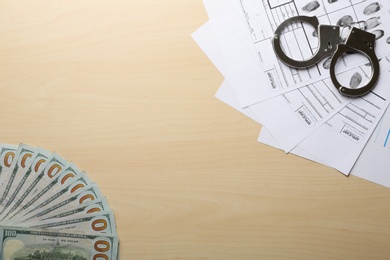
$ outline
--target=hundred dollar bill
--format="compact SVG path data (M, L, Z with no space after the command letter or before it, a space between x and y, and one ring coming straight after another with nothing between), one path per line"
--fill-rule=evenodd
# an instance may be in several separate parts
M0 223L3 223L5 219L9 218L9 214L16 210L19 206L23 204L24 201L35 187L38 182L43 174L42 172L46 165L48 159L51 153L48 152L39 148L38 148L32 159L32 164L28 168L25 174L26 178L24 185L17 188L17 192L14 192L9 200L6 205L0 216Z
M117 234L116 228L115 217L111 209L106 211L98 212L85 215L86 216L74 217L75 216L53 219L48 220L29 223L24 223L20 225L33 228L47 229L51 229L73 231L78 231L90 233L98 233Z
M83 188L69 195L61 201L56 204L44 209L33 216L33 218L28 221L36 221L45 217L49 217L57 215L67 210L77 209L81 205L85 205L92 201L104 198L104 196L97 185L95 184L90 186ZM14 221L18 223L24 223L17 219Z
M21 214L29 207L34 203L42 196L46 194L54 187L57 182L56 181L60 173L67 163L68 162L57 154L53 154L50 160L48 160L47 164L39 181L29 195L32 197L28 201L12 214L8 217L11 219L16 216L22 216Z
M57 214L49 213L43 216L42 220L61 218L70 216L74 217L78 217L93 213L105 211L110 210L110 208L108 202L106 198L102 198L100 199L91 201L87 203L79 205L79 206L71 210L67 209L66 210L62 212Z
M35 187L30 195L35 195L39 193L43 194L45 193L47 189L51 189L56 183L55 181L59 176L59 175L62 171L68 164L68 162L63 158L59 155L55 153L53 153L51 157L47 162L46 166L43 170L43 175L42 177Z
M43 195L39 198L30 206L25 210L24 209L25 214L22 214L15 218L15 220L23 221L27 221L34 218L39 217L38 213L47 209L65 200L71 196L78 191L93 184L93 183L85 173L83 172L80 173L75 166L71 165L65 169L58 179L56 187L48 191L47 196ZM43 214L46 215L46 213Z
M80 189L77 189L76 192L70 194L63 200L58 202L54 205L50 205L50 207L45 207L45 209L36 213L32 218L37 218L51 214L56 215L63 212L63 211L76 208L80 205L88 203L91 201L103 198L104 197L97 185L93 183L93 185ZM9 223L16 224L20 224L26 222L22 217L16 217L11 219Z
M118 260L118 239L116 235L100 234L94 234L72 233L60 231L35 229L19 227L0 227L0 256L2 260L48 259L52 260L57 259L86 260Z
M18 146L6 144L2 144L0 147L0 192L3 193L6 185L8 182L10 172L10 168L16 155L17 147Z
M72 188L75 190L80 189L92 184L92 182L87 175L82 172L72 163L70 163L62 169L60 173L57 174L58 178L53 178L52 182L45 189L41 191L36 193L25 206L25 208L23 212L14 217L15 220L27 219L37 212L37 210L41 209L46 206L50 205L50 203L55 203L60 200L65 195L68 190L70 185L77 180L79 180L78 186Z
M35 153L37 149L24 144L20 144L17 150L14 158L11 165L7 183L3 183L6 185L3 190L3 192L0 197L0 216L5 209L9 206L11 202L25 182L28 176L26 173L28 169L32 162L31 158L32 158Z

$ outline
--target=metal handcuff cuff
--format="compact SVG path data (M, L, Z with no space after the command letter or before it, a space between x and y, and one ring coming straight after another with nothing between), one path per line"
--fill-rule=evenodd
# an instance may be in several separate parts
M333 54L330 65L330 76L333 83L340 93L346 96L353 97L363 96L372 90L375 86L379 77L379 62L374 50L375 39L375 35L366 31L351 26L349 34L346 40L341 39L340 30L340 26L319 24L318 18L314 16L295 16L286 20L279 25L272 40L274 50L279 59L285 64L293 68L302 69L313 66L322 59L327 56ZM305 22L311 25L317 30L319 41L317 50L312 57L306 60L293 60L284 53L281 46L280 37L284 28L290 24L297 22ZM357 52L363 54L368 58L371 64L371 80L364 86L359 88L353 89L342 86L337 79L335 73L335 67L338 60L344 53L355 53Z

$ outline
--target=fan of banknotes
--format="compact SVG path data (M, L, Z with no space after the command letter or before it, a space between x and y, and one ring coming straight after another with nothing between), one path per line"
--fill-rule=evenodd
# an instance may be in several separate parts
M17 145L0 144L1 157L0 168L0 252L2 260L33 260L47 259L88 260L92 259L103 260L118 259L118 239L113 211L109 207L108 203L96 184L90 180L86 173L78 169L74 164L63 159L60 155L23 144Z

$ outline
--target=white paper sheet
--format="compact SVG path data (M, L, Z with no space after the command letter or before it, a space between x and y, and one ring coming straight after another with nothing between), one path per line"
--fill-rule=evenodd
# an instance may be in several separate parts
M256 116L275 136L286 152L290 151L294 147L306 137L313 132L315 127L317 127L326 120L325 115L315 121L311 122L310 127L307 127L307 121L303 120L305 115L301 114L300 118L294 115L301 112L296 110L296 107L302 106L301 103L305 101L305 97L301 95L294 95L290 93L285 95L291 98L287 101L286 96L280 96L257 104L251 107ZM215 31L210 22L206 23L193 34L193 37L212 61L226 78L229 83L234 86L240 85L244 86L245 82L234 84L229 76L236 73L231 72L227 69L232 63L228 61L230 54L225 54L217 47L221 45L213 35ZM331 112L330 108L334 109L347 103L348 99L339 95L334 88L329 88L329 79L324 85L322 81L317 83L317 87L303 87L302 92L308 92L304 89L324 89L324 91L315 91L320 93L325 92L324 97L329 96L329 100L333 102L326 112ZM252 63L247 61L245 68L246 71L256 71L259 62ZM234 87L235 91L242 108L242 101L238 92L245 92L240 88ZM236 44L236 48L242 48L242 52L246 50L237 42L231 41L231 45ZM316 101L316 97L312 95L312 105ZM288 134L284 129L289 129ZM245 93L254 94L249 91ZM271 113L266 113L262 111L268 111ZM330 98L335 96L340 98ZM318 103L317 107L322 105ZM225 55L229 56L224 59ZM301 91L297 89L297 93ZM242 76L242 74L236 74Z
M353 166L357 160L372 133L386 109L389 103L390 89L387 82L390 80L389 73L383 73L379 82L374 91L360 98L354 99L310 136L303 141L298 146L318 158L327 165L332 167L347 175L349 174Z
M252 113L250 109L244 109L240 107L235 92L234 87L225 80L220 87L216 95L217 98L223 102L239 111L253 120L261 124L261 122L256 117L254 113ZM263 125L261 132L259 136L258 141L262 143L273 147L282 150L282 148L273 137L267 129ZM292 153L305 158L322 164L326 164L311 154L297 146L290 152Z
M285 152L289 152L296 146L310 135L343 107L350 102L350 99L340 95L336 89L332 85L331 79L326 79L309 85L262 102L249 107L259 119L262 123L272 134L281 146Z
M255 29L260 27L251 27L249 21L251 14L256 13L256 10L245 14L236 11L244 8L244 3L261 2L257 0L229 0L225 1L219 0L203 0L211 19L207 24L207 31L213 28L214 32L208 32L209 37L215 38L212 41L218 42L218 52L221 52L226 68L222 71L219 65L214 62L213 52L208 52L203 46L202 38L194 37L194 38L214 63L224 76L234 87L239 98L242 107L246 107L278 95L283 93L283 91L278 92L278 87L271 88L266 82L271 80L273 85L279 84L277 79L272 76L262 77L258 76L260 59L251 39L247 36L251 33L258 37ZM378 46L383 46L383 42L386 42L387 34L379 39L382 43ZM302 71L295 71L291 72L297 77L303 77L298 74L306 72ZM380 25L370 31L374 31L384 25ZM273 49L269 54L275 57ZM339 62L337 68L339 68L343 63ZM383 11L383 4L388 5L382 2L381 6ZM256 16L255 14L257 20L262 15ZM378 15L378 12L370 15ZM252 19L256 25L256 20ZM284 65L278 64L283 67Z
M235 88L241 107L246 107L259 102L270 97L266 95L261 86L266 84L263 73L260 73L262 69L257 56L255 48L252 41L251 36L245 26L241 26L243 20L239 18L240 12L230 10L225 12L225 9L230 8L228 5L224 10L220 12L192 34L192 37L222 74ZM228 24L221 24L221 21L225 19L225 15L229 15L233 18Z
M203 0L203 5L204 3L205 8L210 19L215 16L230 4L235 3L233 2L237 0Z
M376 128L370 139L352 170L352 174L387 187L390 187L390 171L389 173L390 165L390 113L389 109L388 109Z
M369 140L356 163L352 169L351 174L352 175L359 177L380 185L390 188L390 175L388 170L390 167L390 160L388 160L390 153L390 111L386 111ZM270 133L263 127L259 138L259 142L280 149L280 147ZM294 149L293 153L310 160L325 164L325 163L319 160L312 155L301 149ZM229 87L225 85L224 88Z
M377 35L375 46L376 55L381 58L387 55L390 51L390 47L387 40L390 35L389 29L387 25L390 24L390 17L388 14L388 2L380 3L374 0L364 1L319 1L295 0L289 1L271 0L267 1L253 0L239 0L242 12L246 14L248 31L251 31L257 51L258 51L267 82L272 91L282 91L290 87L296 87L303 83L307 84L329 76L329 64L330 58L324 60L312 68L300 70L290 68L279 61L274 52L271 40L278 25L288 18L299 15L303 15L316 16L321 24L342 25L347 25L353 22L362 21L354 26L362 28ZM314 28L305 24L297 23L287 27L284 33L284 48L287 54L294 59L299 60L303 60L313 56L317 48L318 40L318 36L313 36ZM362 63L367 59L361 55L347 55L338 65L337 70L341 72ZM342 32L348 32L348 30L343 29Z
M386 160L379 161L378 167L374 168L374 171L379 173L372 175L367 173L367 169L372 168L373 154L377 154L377 150L381 150L385 157L389 151L390 153L390 148L386 149L386 145L390 147L390 123L390 116L388 116L388 121L383 120L380 125L384 127L377 127L376 131L370 140L354 168L353 169L352 173L358 176L386 186L390 186L390 178L386 176L383 165L385 164ZM216 95L216 97L232 106L256 121L260 123L263 121L259 118L248 109L242 109L237 101L236 90L229 82L225 81ZM359 134L365 134L358 137L359 140L368 139L375 123L383 112L387 104L386 102L379 102L377 101L371 102L372 111L369 111L372 116L370 125L364 126L365 132L360 130ZM368 110L366 105L371 103L365 101L360 101L360 109L356 109L356 104L350 107L346 107L338 113L332 118L334 124L344 120L336 120L346 116L345 111L352 112L352 114L361 116L361 110ZM259 140L275 147L280 147L267 130L263 127L262 132L259 137ZM316 161L323 164L330 164L317 158L307 151L298 146L292 152L306 158ZM343 132L350 137L344 138L347 140L356 140L356 136L350 131L348 130ZM320 129L330 128L328 124L324 124ZM221 6L223 1L218 1ZM360 151L353 148L352 151ZM386 95L386 91L381 95ZM375 143L373 137L376 136ZM209 2L214 2L210 0L206 0ZM218 8L213 10L217 12ZM371 98L367 97L365 98L368 100ZM380 88L376 89L380 92ZM354 103L358 103L356 99ZM319 130L314 133L321 132ZM315 137L315 133L311 136ZM317 147L314 151L318 151ZM329 151L325 153L329 155ZM323 136L321 133L319 136Z
M220 88L218 90L215 96L222 101L237 110L250 118L260 124L261 124L260 120L258 119L251 109L246 108L242 108L237 97L236 91L235 91L234 87L225 80L222 84Z
M290 151L331 117L340 109L348 103L348 99L341 95L337 92L329 78L314 83L309 86L304 86L297 90L272 99L270 99L250 107L255 113L257 118L262 122L265 127L271 131L274 136L286 152ZM234 60L226 61L233 55L224 53L221 49L216 46L226 45L220 42L214 44L216 51L207 51L206 47L211 45L213 30L215 35L216 28L208 25L205 25L194 34L194 38L202 45L207 54L226 76L227 80L234 86L246 86L245 80L240 82L239 78L247 79L251 81L254 77L246 77L239 73L225 69L231 64L242 64L232 61ZM248 59L253 63L247 62L243 70L253 72L259 75L257 63L250 59L248 51ZM242 54L250 48L243 48L241 44L237 41L231 41L229 45L234 49L240 49ZM249 91L243 87L239 88L235 87L236 92L241 102L239 92L248 93L252 96L253 92ZM366 66L362 66L358 70L368 78L369 72ZM218 13L221 17L227 15L225 11L230 10L229 7ZM356 69L352 69L346 73L342 75L352 75ZM236 80L230 80L234 77L228 77L233 74L237 75ZM271 111L271 113L265 113L262 111ZM222 54L222 58L218 56Z

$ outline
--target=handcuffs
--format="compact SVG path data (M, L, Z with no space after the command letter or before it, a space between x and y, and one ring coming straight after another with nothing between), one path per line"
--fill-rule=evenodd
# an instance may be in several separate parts
M375 86L379 77L379 62L374 50L375 40L375 35L355 27L351 27L347 40L341 39L340 31L340 27L336 25L327 25L319 24L318 18L315 16L295 16L286 20L279 25L276 30L272 41L274 50L278 58L285 64L293 68L302 69L313 66L328 55L332 55L330 66L330 76L333 83L340 93L346 96L353 97L359 97L364 95L371 91ZM294 60L287 56L282 49L280 39L283 29L289 25L297 22L304 22L310 24L317 30L319 41L317 50L310 59L302 60ZM359 88L353 89L342 86L337 79L335 73L335 67L338 60L344 53L355 53L357 52L363 54L368 58L372 66L371 71L371 80L364 86Z

